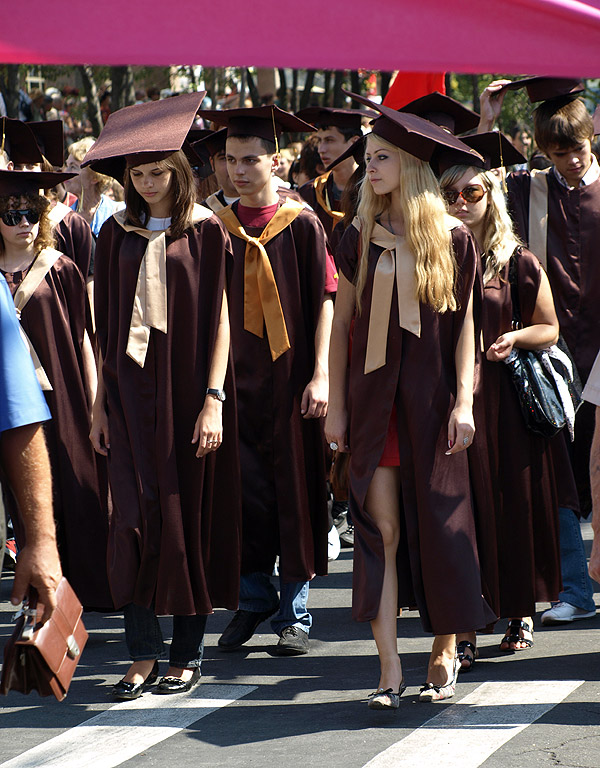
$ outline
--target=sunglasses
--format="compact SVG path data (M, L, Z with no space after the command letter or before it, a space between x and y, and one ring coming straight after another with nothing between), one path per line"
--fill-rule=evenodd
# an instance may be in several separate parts
M442 189L442 196L448 205L454 205L460 196L467 203L476 203L482 200L486 193L485 189L480 185L468 185L459 192L453 189L447 188Z
M16 226L20 224L24 216L29 224L34 224L38 223L40 216L38 212L32 209L26 209L22 210L9 210L1 214L0 217L6 226Z

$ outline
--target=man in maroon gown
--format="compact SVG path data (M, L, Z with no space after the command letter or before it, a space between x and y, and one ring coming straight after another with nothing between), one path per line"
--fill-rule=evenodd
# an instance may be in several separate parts
M233 650L248 640L261 622L276 612L271 628L281 636L276 650L280 655L306 654L312 619L307 609L308 585L314 575L327 572L327 532L326 479L322 422L328 395L327 355L332 312L331 292L335 290L335 280L327 279L328 258L325 233L317 217L302 204L290 198L283 200L272 186L271 175L278 162L276 143L282 130L307 131L312 127L274 107L202 114L228 126L227 158L230 177L241 198L218 214L232 236L233 266L228 276L230 320L238 405L242 482L243 532L242 574L239 609L219 641L221 650ZM269 580L278 554L281 598Z

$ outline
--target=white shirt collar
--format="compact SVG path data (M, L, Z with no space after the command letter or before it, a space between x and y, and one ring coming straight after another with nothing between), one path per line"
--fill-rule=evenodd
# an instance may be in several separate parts
M592 154L592 161L590 167L582 179L579 186L588 186L600 178L600 166L594 154ZM560 184L568 189L574 189L574 187L570 186L564 177L558 171L554 165L553 171Z

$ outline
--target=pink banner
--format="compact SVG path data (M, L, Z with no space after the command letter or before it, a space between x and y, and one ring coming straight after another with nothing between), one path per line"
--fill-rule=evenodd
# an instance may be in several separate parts
M3 12L0 28L0 63L18 63L125 65L193 65L398 70L416 72L448 71L467 72L495 72L600 77L600 0L492 0L487 2L468 0L369 0L301 0L297 2L265 0L168 0L100 0L27 0L26 15L31 23L23 23L22 13Z

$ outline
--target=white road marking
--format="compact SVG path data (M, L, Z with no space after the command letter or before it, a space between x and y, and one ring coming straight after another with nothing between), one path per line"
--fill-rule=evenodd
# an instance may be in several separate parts
M148 693L136 700L120 703L82 723L4 763L0 764L1 768L114 768L152 746L170 737L202 718L256 690L257 686L241 685L200 685L188 694L168 695L153 695Z
M363 768L413 768L417 766L442 764L444 768L477 768L499 748L567 697L581 685L584 681L523 681L519 682L485 682L473 692L428 721L401 740L397 742L368 762ZM420 706L433 708L437 705L424 703Z

